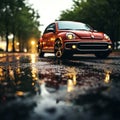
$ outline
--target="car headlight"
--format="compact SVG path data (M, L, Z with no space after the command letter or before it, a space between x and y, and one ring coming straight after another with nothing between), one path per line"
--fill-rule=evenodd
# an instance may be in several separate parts
M71 40L74 39L75 39L75 34L73 33L67 33L66 35L67 39Z
M105 39L109 39L110 41L110 37L106 34L104 34Z

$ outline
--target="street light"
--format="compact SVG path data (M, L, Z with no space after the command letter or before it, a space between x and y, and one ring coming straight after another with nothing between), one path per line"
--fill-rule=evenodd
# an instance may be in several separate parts
M31 45L35 45L35 41L33 39L31 42Z
M19 47L20 43L18 42L16 42L16 51L19 51Z
M14 35L13 34L9 34L11 35L8 35L8 39L10 40L13 39Z
M33 54L36 50L35 44L36 44L35 40L33 40L35 39L31 40L31 51Z
M13 44L12 41L14 37L14 35L12 33L8 35L8 40L10 40L10 42L8 46L8 51L12 51Z

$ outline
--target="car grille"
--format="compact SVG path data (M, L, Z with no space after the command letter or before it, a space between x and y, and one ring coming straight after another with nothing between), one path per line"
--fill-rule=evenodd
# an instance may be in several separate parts
M77 46L79 50L104 50L108 49L108 44L106 43L79 43L78 46Z

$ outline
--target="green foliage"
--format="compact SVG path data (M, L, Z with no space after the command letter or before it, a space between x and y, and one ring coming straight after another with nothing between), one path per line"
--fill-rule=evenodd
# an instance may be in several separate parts
M33 11L35 10L30 7L31 6L26 5L25 0L0 0L0 31L0 35L2 35L6 36L6 40L7 44L6 51L8 51L8 45L9 43L8 36L11 32L14 36L13 41L13 52L14 50L14 44L15 38L18 38L19 42L20 42L22 46L22 44L27 43L28 39L31 37L37 38L38 39L40 35L40 32L38 28L40 23L39 22L38 20L40 16L38 15L37 11Z
M73 7L69 10L64 10L60 16L60 20L69 20L82 22L86 23L90 25L99 31L102 31L108 34L111 38L114 44L115 42L117 48L117 41L119 41L120 39L120 0L73 0Z

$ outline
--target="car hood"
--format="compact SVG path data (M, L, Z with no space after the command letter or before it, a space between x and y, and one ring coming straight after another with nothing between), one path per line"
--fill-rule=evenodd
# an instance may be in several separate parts
M104 33L98 32L84 31L73 31L73 33L77 35L79 38L84 39L103 39L104 37Z

